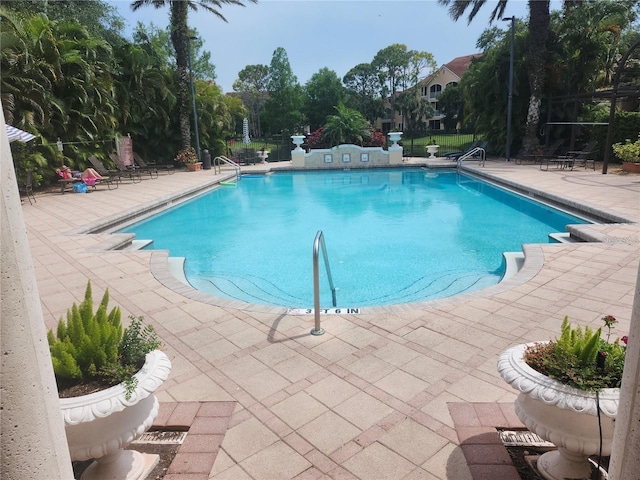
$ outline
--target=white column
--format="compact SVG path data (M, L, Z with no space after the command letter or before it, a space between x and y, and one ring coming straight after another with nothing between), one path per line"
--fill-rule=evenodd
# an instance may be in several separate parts
M1 351L0 378L0 448L1 454L0 477L10 479L36 479L45 478L55 480L73 479L73 475L47 340L46 333L16 180L10 148L6 133L4 116L0 105L1 128L0 137L0 344Z
M402 164L403 147L397 143L400 139L403 132L389 132L388 135L390 139L394 143L388 148L389 158L389 164L393 165L397 165Z
M631 323L620 397L619 407L614 434L609 471L609 478L613 480L620 480L637 478L640 471L640 346L640 269L639 267L631 319Z

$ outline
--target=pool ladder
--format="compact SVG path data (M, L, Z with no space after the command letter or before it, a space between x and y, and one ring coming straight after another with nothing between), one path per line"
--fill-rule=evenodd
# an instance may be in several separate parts
M313 245L313 270L314 292L314 305L315 327L309 332L313 335L321 335L325 333L325 330L320 327L320 298L319 275L319 250L322 249L323 258L327 274L329 284L332 294L332 299L333 307L337 307L336 290L332 278L323 232L319 230L315 238Z
M225 156L221 155L216 157L215 157L213 162L214 174L221 173L221 164L223 163L233 167L235 171L236 175L236 181L239 181L241 178L241 170L239 165L235 162Z
M475 147L475 148L457 158L457 169L460 170L463 161L474 157L478 155L480 156L479 165L485 167L486 152L484 148L480 147Z

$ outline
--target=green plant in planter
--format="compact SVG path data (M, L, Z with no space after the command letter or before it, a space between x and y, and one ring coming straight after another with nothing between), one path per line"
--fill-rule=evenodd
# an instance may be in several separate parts
M632 143L630 139L626 139L625 143L620 142L612 145L612 148L616 156L621 160L625 162L640 163L640 134L637 140Z
M612 315L606 315L603 319L607 332L606 340L601 337L602 327L594 331L588 327L583 330L580 326L572 327L566 315L562 324L562 332L560 338L544 343L536 343L525 350L524 359L527 364L541 373L568 385L584 390L596 391L605 388L618 388L621 384L625 358L627 337L625 336L610 343L611 330L617 321Z
M107 313L108 309L109 293L107 289L97 309L94 314L91 287L91 282L88 282L83 302L79 305L74 304L67 312L66 322L61 318L58 323L55 336L52 328L47 333L54 370L59 389L94 381L108 387L124 381L128 398L136 386L134 375L144 364L146 354L160 347L161 343L151 325L143 326L143 317L129 317L131 324L123 331L121 324L121 313L119 307L115 307Z
M197 153L193 147L189 147L181 150L174 159L175 162L190 164L197 163L198 161Z

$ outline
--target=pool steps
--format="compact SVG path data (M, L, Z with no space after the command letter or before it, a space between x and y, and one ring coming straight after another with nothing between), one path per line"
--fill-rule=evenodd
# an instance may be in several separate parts
M144 248L153 242L153 240L132 240L130 246L122 250L140 250Z
M564 232L560 233L551 233L549 234L549 238L558 243L574 243L579 242L568 232Z
M505 268L505 272L500 282L507 280L515 275L522 267L524 263L525 257L524 252L503 252L503 255L506 266Z
M179 281L187 286L191 286L186 277L184 273L184 267L185 257L168 257L168 262L169 272Z

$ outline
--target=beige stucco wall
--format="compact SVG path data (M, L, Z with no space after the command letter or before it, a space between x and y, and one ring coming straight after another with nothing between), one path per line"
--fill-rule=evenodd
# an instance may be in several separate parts
M460 77L445 66L442 66L426 83L422 84L420 88L426 88L426 98L430 101L435 101L435 99L429 99L429 90L432 85L439 84L442 86L442 92L445 90L448 83L460 81ZM403 121L403 117L398 112L394 112L393 122L391 126L391 130L395 130ZM376 119L376 127L382 129L383 119ZM442 115L428 118L424 121L443 119ZM388 99L385 99L385 108L389 108L390 106Z
M313 149L304 155L304 166L317 168L330 167L334 168L339 167L347 168L351 166L356 167L376 166L397 164L402 162L402 150L396 151L386 151L381 147L362 147L355 145L346 144L326 149Z

